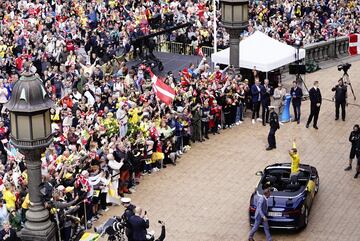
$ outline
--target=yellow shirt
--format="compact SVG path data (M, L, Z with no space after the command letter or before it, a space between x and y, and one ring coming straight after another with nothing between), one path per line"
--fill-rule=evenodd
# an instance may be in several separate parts
M294 174L299 172L299 170L300 158L298 153L292 153L294 154L290 154L291 160L292 160L291 165L291 174ZM293 146L293 148L296 148L296 145L294 141Z
M7 45L3 44L4 45L0 45L0 57L2 57L2 59L5 55L7 49Z
M15 206L16 198L15 194L10 191L11 190L4 189L3 192L3 198L6 202L6 207L8 210L15 209Z
M26 195L21 207L24 209L29 209L30 199L29 198L29 194L26 194Z

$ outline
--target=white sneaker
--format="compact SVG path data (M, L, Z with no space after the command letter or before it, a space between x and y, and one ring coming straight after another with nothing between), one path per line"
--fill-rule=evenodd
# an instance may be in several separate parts
M257 118L257 121L262 122L262 119L261 118Z
M154 169L153 167L152 172L156 172L157 171L155 167Z
M183 155L183 153L180 149L179 151L179 155Z
M244 121L239 121L239 124L242 124L243 122Z
M240 122L236 122L236 125L240 125Z
M252 119L252 124L255 124L255 119Z

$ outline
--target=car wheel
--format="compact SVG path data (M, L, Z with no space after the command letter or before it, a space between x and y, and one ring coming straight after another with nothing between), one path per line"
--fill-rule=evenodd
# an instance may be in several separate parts
M319 186L320 182L319 178L320 177L316 178L315 183L315 193L318 193L319 189Z
M308 222L309 211L307 207L305 206L304 214L303 218L304 216L304 223L303 228L305 228L307 226Z

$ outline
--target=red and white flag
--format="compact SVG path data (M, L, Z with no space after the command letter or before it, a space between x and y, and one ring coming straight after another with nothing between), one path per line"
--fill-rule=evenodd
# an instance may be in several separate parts
M154 91L157 97L166 104L169 105L171 105L173 100L175 97L175 90L173 89L162 81L162 80L152 73L151 69L148 69L149 72L151 77L152 85Z
M197 55L203 57L204 57L204 55L201 47L197 47L195 52L196 52Z
M360 54L360 34L349 34L349 48L348 50L350 55L355 55Z

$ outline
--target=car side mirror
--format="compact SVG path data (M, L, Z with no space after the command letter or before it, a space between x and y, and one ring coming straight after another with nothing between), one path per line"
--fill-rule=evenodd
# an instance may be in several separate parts
M262 171L258 171L254 174L257 176L263 176L263 172Z

